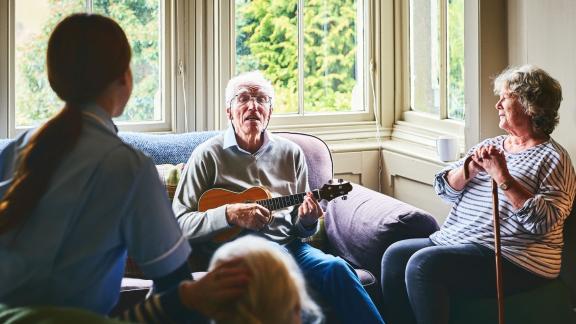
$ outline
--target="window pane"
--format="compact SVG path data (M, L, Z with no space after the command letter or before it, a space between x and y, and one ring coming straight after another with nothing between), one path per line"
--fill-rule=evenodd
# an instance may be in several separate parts
M36 0L20 0L15 2L15 86L15 119L16 127L32 126L40 123L54 115L63 105L63 104L53 92L50 87L45 70L47 44L50 33L59 20L70 13L85 11L85 1L81 0L56 1Z
M134 85L132 96L125 109L124 114L115 120L121 121L135 122L148 121L161 121L164 116L162 108L161 66L160 53L162 44L160 20L160 4L158 0L117 1L103 0L93 0L93 12L111 17L119 23L126 33L131 44L132 56L131 66L133 75Z
M440 34L439 0L410 0L410 70L411 92L411 108L413 110L438 114L440 107Z
M363 93L363 81L362 72L364 66L362 52L363 47L362 26L362 12L356 0L311 0L305 1L304 16L304 109L305 113L314 112L329 112L359 110L364 110Z
M298 113L298 46L297 0L235 0L236 73L254 70L260 70L274 85L276 96L274 104L275 113Z
M303 10L303 30L301 34L304 46L303 70L304 82L304 105L303 109L305 113L364 110L363 41L362 7L358 4L359 0L306 0ZM275 109L276 113L298 113L299 70L298 47L299 42L298 21L298 0L235 0L235 11L236 73L259 69L273 82L276 92Z
M46 120L61 108L63 104L52 91L47 80L45 69L45 58L48 39L52 30L61 19L71 13L87 11L85 0L20 0L15 2L15 40L16 44L15 55L15 83L16 127L22 127L36 125ZM126 1L93 0L93 12L109 16L117 20L126 32L132 47L132 67L134 82L133 94L123 115L119 120L132 122L141 121L159 121L163 119L160 78L161 74L160 59L161 42L160 35L160 8L159 1L144 0Z
M449 0L448 5L448 18L447 22L448 26L448 63L449 67L448 76L448 118L459 120L464 120L464 0Z

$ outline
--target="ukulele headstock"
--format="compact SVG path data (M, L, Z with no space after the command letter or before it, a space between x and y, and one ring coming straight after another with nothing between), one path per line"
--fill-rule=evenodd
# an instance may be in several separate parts
M342 179L330 179L327 184L325 184L318 190L320 199L323 199L329 201L342 196L345 201L346 195L353 189L351 183Z

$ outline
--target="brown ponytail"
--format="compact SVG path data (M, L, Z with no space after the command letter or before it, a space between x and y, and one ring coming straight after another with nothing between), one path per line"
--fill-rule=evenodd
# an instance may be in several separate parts
M131 54L127 38L119 25L110 19L99 15L75 14L66 18L57 25L49 40L47 54L47 71L51 87L66 104L62 111L45 123L33 136L22 152L11 185L0 202L0 235L23 223L28 215L32 213L49 186L52 175L68 152L73 149L82 131L82 105L96 99L111 83L120 78L128 71Z

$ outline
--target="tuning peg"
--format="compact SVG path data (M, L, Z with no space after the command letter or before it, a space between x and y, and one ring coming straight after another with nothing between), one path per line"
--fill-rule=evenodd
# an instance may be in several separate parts
M343 197L342 195L342 200L347 200L347 196L345 194Z
M328 184L333 184L333 180L331 178L329 181L328 179Z
M340 183L343 183L344 180L342 179L338 179L339 184Z

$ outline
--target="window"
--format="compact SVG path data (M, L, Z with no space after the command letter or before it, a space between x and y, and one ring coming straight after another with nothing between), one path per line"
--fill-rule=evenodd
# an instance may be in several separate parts
M118 124L134 129L170 130L170 109L166 109L167 95L171 92L165 85L167 65L166 54L167 45L165 40L167 33L164 1L158 0L111 1L107 0L19 0L10 2L13 6L14 14L13 26L7 28L13 35L14 46L10 47L13 59L9 64L13 67L13 73L8 83L14 85L11 89L14 98L10 105L13 112L13 129L20 129L38 125L55 114L64 105L50 89L45 70L45 56L48 38L56 23L67 15L76 12L88 12L100 14L114 18L124 29L131 44L132 52L131 65L134 83L133 93L123 115L116 120Z
M374 107L392 112L394 101L394 2L370 0L230 0L223 1L149 0L114 1L106 0L0 0L0 109L0 136L13 137L24 129L38 124L53 115L62 105L49 88L44 69L46 39L57 21L71 12L80 11L103 13L117 20L126 31L133 48L132 68L135 81L134 91L123 116L117 121L122 130L147 131L188 131L221 129L226 127L224 108L224 88L230 77L242 71L260 69L273 81L277 94L271 128L294 129L308 132L329 134L335 140L369 139L374 137L375 121L379 119ZM388 135L394 118L384 116Z
M367 44L365 35L366 25L365 3L361 0L251 0L234 0L234 50L232 59L234 66L233 74L260 69L273 84L276 92L275 107L275 115L296 116L341 115L345 114L349 118L350 113L363 114L366 120L369 111L368 106L366 80L366 66Z
M449 119L463 122L465 113L464 104L464 0L410 0L409 7L410 103L410 110L430 114L440 119Z

